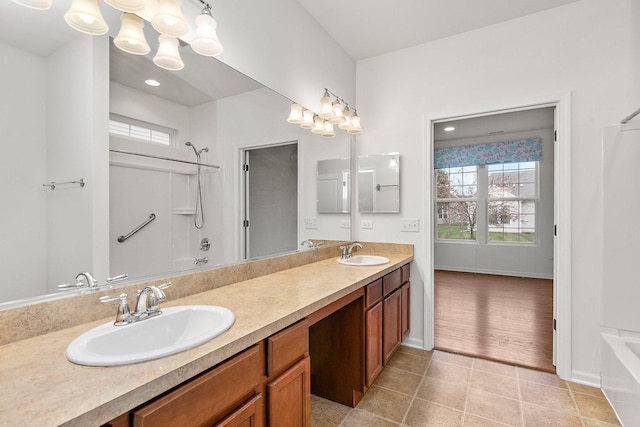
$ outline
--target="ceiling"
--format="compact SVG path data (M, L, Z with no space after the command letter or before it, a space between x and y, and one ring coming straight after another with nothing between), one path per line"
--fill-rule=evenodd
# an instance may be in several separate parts
M388 0L322 0L297 0L354 60L360 60L461 33L466 32L571 3L579 0Z

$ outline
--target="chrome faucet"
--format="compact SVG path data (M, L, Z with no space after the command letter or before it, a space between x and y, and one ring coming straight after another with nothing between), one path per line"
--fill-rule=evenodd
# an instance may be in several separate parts
M98 286L98 281L93 277L91 273L87 272L82 272L77 275L75 279L77 283L81 283L81 278L85 277L84 278L86 282L88 288L97 288ZM84 286L80 286L76 285L76 286L80 287Z
M363 245L357 242L348 245L342 246L340 246L341 251L342 249L342 254L341 258L344 259L348 259L352 257L353 256L352 252L354 247L358 247L359 249L363 249Z
M151 285L145 287L137 292L138 296L136 304L136 311L133 313L130 312L127 296L124 292L118 296L103 296L99 298L102 303L118 300L118 309L114 325L119 326L137 322L161 314L159 303L166 300L166 294L162 291L172 285L168 282L157 286Z

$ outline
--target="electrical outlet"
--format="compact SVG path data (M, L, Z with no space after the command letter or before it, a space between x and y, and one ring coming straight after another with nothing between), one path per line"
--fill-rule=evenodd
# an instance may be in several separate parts
M343 229L350 229L351 227L351 225L350 220L342 220L341 223L340 227Z
M419 219L403 219L401 220L401 224L400 231L403 232L417 232L420 230L419 223Z
M361 228L364 229L373 229L373 221L371 220L362 220L361 223Z
M316 218L305 218L305 229L318 229L318 225L317 220Z

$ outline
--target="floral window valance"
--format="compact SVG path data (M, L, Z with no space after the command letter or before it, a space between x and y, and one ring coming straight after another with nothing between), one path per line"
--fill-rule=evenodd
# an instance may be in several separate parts
M541 160L542 156L542 141L540 137L526 139L451 147L446 147L435 149L434 164L436 169L467 166L535 161Z

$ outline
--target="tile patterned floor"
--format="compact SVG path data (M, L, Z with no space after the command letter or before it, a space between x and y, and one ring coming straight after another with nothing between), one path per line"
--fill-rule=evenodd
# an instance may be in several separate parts
M355 409L350 408L312 395L312 427L342 426L347 427L408 426L516 426L593 427L620 426L615 414L599 389L561 380L556 375L475 358L437 351L425 351L402 346Z

